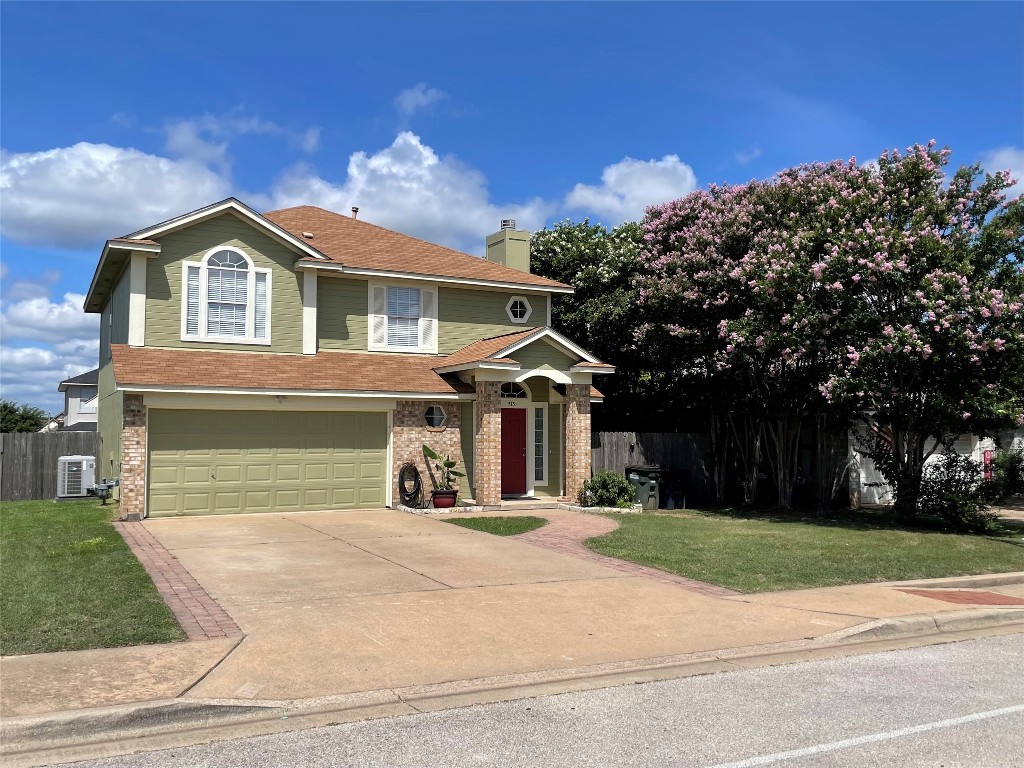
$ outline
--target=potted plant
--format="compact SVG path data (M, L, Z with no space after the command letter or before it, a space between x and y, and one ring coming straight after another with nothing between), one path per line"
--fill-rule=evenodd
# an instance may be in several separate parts
M426 458L433 461L433 466L437 474L434 478L435 488L432 493L432 503L435 508L452 508L457 501L458 489L453 482L453 478L465 477L465 474L456 470L457 462L453 460L447 455L443 458L428 446L423 444L423 452Z

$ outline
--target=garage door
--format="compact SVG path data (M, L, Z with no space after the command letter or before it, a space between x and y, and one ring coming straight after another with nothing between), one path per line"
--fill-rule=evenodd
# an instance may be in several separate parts
M361 413L153 410L149 411L149 515L156 516L380 507L384 505L388 442L386 413Z

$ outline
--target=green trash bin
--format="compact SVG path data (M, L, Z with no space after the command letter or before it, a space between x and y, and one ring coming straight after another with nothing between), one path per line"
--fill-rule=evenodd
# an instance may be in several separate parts
M660 508L660 500L664 478L667 473L666 469L657 465L634 465L626 467L626 476L634 487L635 501L641 504L645 510L656 510Z

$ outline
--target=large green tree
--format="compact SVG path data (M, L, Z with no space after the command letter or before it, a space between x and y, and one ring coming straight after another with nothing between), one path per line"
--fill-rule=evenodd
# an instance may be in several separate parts
M5 399L0 402L0 432L6 433L21 432L37 432L48 423L49 419L46 413L39 408Z
M615 375L596 378L595 383L607 398L595 416L603 428L628 430L673 429L679 424L680 414L674 398L678 388L662 362L654 345L637 345L636 329L644 319L638 305L637 278L643 244L641 228L637 223L627 223L612 229L586 221L576 222L564 221L534 233L531 238L531 269L536 273L571 285L576 289L573 295L555 295L552 310L552 325L603 360L618 367Z

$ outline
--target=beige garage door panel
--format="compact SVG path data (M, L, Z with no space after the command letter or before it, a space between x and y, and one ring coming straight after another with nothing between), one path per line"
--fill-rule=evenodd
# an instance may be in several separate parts
M151 410L149 414L149 514L153 516L375 507L385 504L387 448L387 416L383 413L359 413Z

